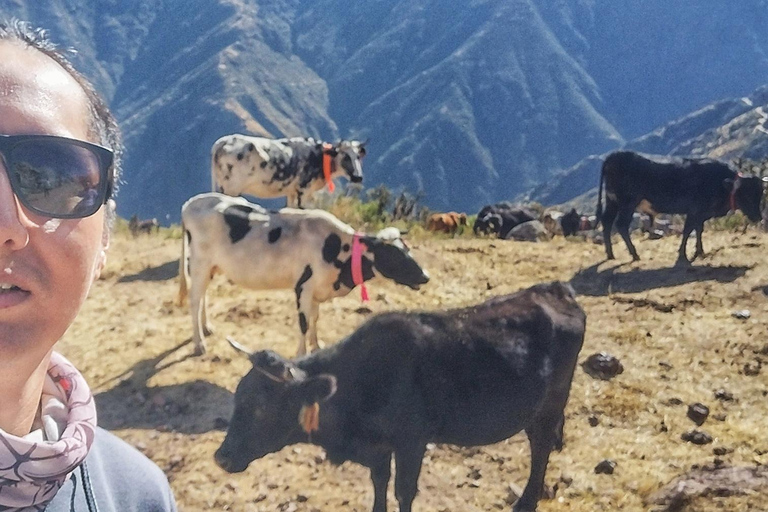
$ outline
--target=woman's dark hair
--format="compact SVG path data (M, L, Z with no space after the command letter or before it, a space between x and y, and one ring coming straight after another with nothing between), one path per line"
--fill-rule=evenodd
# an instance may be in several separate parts
M116 120L104 100L87 78L78 71L74 67L63 51L58 48L49 38L46 30L32 27L30 23L14 19L7 21L0 18L0 41L16 41L38 50L58 63L80 86L87 96L90 118L89 129L96 142L113 150L115 156L114 161L114 171L115 181L112 191L116 190L120 175L123 150L122 137ZM112 218L114 214L114 207L108 205L108 217Z

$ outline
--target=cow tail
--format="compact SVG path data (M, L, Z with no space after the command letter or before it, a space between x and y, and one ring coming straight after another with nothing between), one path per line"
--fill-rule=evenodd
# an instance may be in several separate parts
M595 216L596 216L596 222L595 227L601 224L603 211L602 202L602 196L604 177L604 173L606 164L607 163L603 162L600 172L600 176L598 190L598 198Z
M189 273L188 274L189 265L187 260L187 256L189 252L188 241L189 239L188 234L184 226L183 219L182 222L182 246L181 255L179 261L179 291L177 299L177 305L182 306L185 304L188 293Z

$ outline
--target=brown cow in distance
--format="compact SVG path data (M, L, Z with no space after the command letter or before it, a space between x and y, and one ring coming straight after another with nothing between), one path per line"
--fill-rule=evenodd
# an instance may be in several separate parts
M467 225L467 216L465 213L449 212L447 213L438 213L430 215L427 222L427 230L434 232L440 232L450 234L455 234L460 225Z

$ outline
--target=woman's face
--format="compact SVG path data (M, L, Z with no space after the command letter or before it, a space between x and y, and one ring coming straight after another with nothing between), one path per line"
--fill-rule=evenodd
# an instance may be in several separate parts
M21 206L11 190L6 168L0 160L0 361L8 363L24 358L32 363L41 361L74 319L103 264L106 239L104 235L104 207L88 218L63 220L43 217L33 214ZM0 135L45 134L89 140L89 110L85 93L75 80L53 60L36 50L12 41L0 41Z

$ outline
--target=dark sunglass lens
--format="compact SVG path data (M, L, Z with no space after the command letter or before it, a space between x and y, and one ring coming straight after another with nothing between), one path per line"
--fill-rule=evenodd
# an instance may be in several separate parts
M9 167L20 189L17 193L24 204L40 212L53 216L87 216L96 212L102 203L100 192L103 188L100 182L100 164L97 156L87 148L59 140L38 140L21 143L14 147L8 159Z

